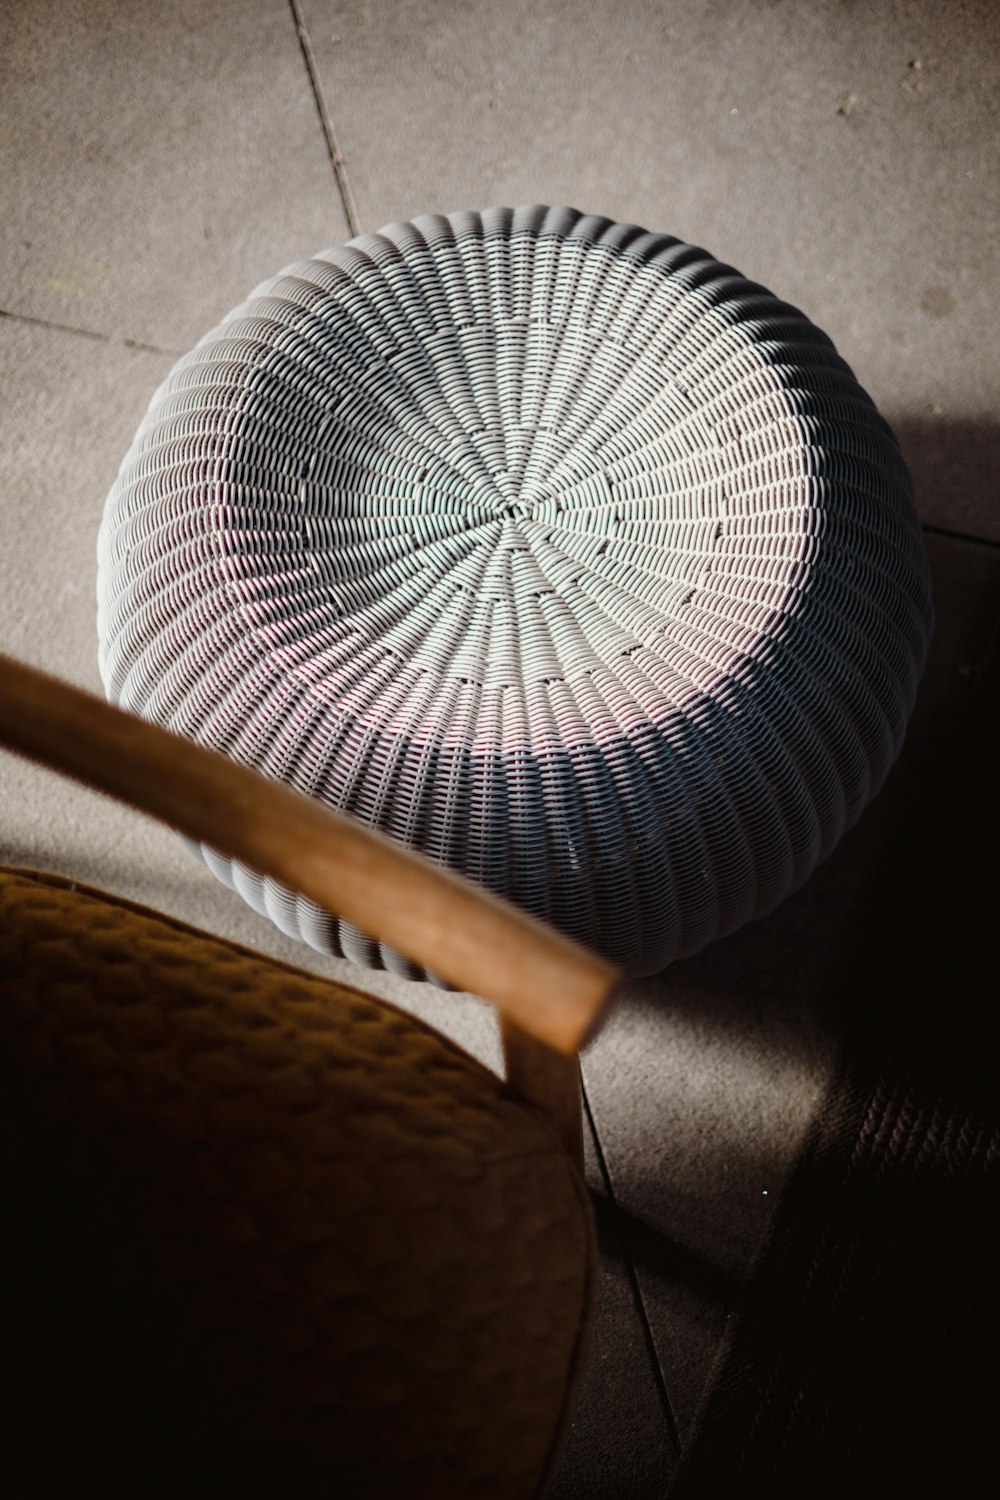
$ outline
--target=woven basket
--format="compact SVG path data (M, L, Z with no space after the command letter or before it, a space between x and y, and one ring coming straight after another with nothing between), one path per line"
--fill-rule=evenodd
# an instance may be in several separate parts
M101 672L111 700L278 777L447 863L642 975L774 907L803 881L877 790L900 745L930 633L927 572L907 473L893 436L828 340L797 311L695 247L565 208L529 207L418 218L291 267L260 288L180 362L156 394L108 499L99 548ZM277 885L203 849L210 868L285 932L367 964L414 973L401 957Z

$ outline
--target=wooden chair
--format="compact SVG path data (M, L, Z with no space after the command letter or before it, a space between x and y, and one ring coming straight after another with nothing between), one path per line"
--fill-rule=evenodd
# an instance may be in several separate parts
M41 1496L96 1482L107 1493L509 1497L536 1494L553 1462L583 1351L593 1294L594 1240L583 1178L577 1050L598 1024L618 977L604 961L406 849L258 774L11 660L0 657L0 743L125 801L296 889L499 1009L508 1071L505 1083L424 1024L370 996L207 935L157 913L57 876L9 869L0 874L0 1077L8 1224L3 1281L9 1403L5 1462L13 1493Z

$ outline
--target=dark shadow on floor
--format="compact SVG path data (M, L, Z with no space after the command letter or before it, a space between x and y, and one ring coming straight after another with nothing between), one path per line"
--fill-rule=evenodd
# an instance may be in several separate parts
M885 851L870 884L877 896L855 914L835 979L842 997L843 1057L784 1201L672 1495L683 1498L729 1492L736 1485L783 1500L806 1493L828 1500L847 1494L988 1495L992 1455L992 1384L982 1360L1000 1338L995 1204L1000 1180L1000 1115L996 1099L994 1029L997 795L993 734L1000 670L995 627L985 631L897 774ZM1000 583L1000 559L994 555L994 584Z

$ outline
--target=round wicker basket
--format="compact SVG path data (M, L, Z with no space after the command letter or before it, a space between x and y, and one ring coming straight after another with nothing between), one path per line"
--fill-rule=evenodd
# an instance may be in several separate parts
M529 207L418 218L293 266L262 286L178 364L155 396L108 499L99 543L100 665L110 699L288 782L452 866L641 975L769 910L807 877L878 788L900 745L930 633L928 577L907 474L893 436L826 337L800 313L695 247L566 208ZM209 867L284 931L360 962L414 973L401 957L281 887L203 849Z

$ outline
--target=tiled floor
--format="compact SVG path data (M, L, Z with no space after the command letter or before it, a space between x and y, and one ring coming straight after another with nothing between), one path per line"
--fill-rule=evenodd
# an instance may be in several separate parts
M1000 600L1000 344L994 335L1000 268L995 246L1000 196L1000 11L993 5L814 0L782 5L463 0L36 0L4 11L0 44L0 646L96 690L94 546L103 500L151 393L178 354L280 265L365 230L424 211L531 201L570 203L699 242L802 308L830 334L898 432L914 472L936 585L938 633L906 756L914 759L990 651ZM769 919L634 989L586 1059L591 1182L601 1196L605 1289L590 1371L554 1494L630 1498L663 1493L705 1383L723 1326L827 1079L838 1044L838 990L850 968L853 924L877 894L881 849L924 794L901 764L882 797L805 890ZM0 763L0 859L61 869L301 963L312 959L230 898L166 832L5 757ZM372 986L425 1014L483 1056L496 1058L496 1034L484 1007L376 975Z

